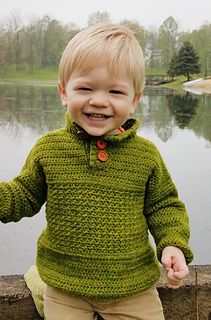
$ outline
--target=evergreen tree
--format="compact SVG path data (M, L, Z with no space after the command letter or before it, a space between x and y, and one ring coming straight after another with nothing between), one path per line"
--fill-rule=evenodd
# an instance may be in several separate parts
M177 60L178 56L175 54L174 54L169 64L169 68L167 72L169 76L170 75L171 77L175 77L177 74Z
M171 61L169 67L168 74L173 75L184 75L187 77L187 81L189 81L191 76L191 74L198 73L200 72L199 59L198 55L195 51L193 47L190 43L191 42L184 42L177 55L174 56Z

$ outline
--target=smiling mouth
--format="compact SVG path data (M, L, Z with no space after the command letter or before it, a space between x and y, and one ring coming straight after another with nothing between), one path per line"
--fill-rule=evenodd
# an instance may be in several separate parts
M93 120L105 120L109 118L110 116L102 114L90 113L85 113L86 116Z

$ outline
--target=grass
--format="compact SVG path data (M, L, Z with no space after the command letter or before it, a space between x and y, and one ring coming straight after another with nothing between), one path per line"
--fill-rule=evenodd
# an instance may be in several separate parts
M25 71L25 70L16 71L14 67L10 67L4 73L0 73L0 78L3 80L12 80L16 81L23 80L41 80L39 81L46 80L57 80L58 78L58 74L56 69L55 68L35 69L34 72Z
M163 85L161 85L161 86L169 88L176 90L178 90L182 89L182 85L186 80L187 79L183 76L181 76L177 78L178 79L172 82L168 83L167 83Z
M161 86L170 88L176 90L183 90L182 87L183 83L187 81L187 77L183 76L178 76L176 81L162 85ZM203 75L201 74L194 74L196 75L192 75L191 80L200 79L198 78L203 78Z

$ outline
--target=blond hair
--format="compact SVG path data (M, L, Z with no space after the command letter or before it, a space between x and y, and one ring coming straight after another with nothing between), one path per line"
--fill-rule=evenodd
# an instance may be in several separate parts
M144 59L142 50L132 31L124 26L113 24L101 24L92 26L81 31L72 38L67 45L62 55L59 66L59 81L62 87L65 89L72 73L76 71L79 72L85 72L99 66L106 65L111 73L111 75L117 74L118 70L125 70L127 75L133 80L135 94L142 92L144 85Z

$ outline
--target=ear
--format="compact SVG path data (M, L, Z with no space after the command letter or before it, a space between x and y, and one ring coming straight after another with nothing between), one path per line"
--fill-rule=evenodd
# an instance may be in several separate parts
M134 114L137 104L139 103L141 99L142 93L139 93L135 95L132 102L130 113L131 115Z
M58 84L58 90L62 105L65 107L67 106L67 98L65 89L63 88L60 82Z

